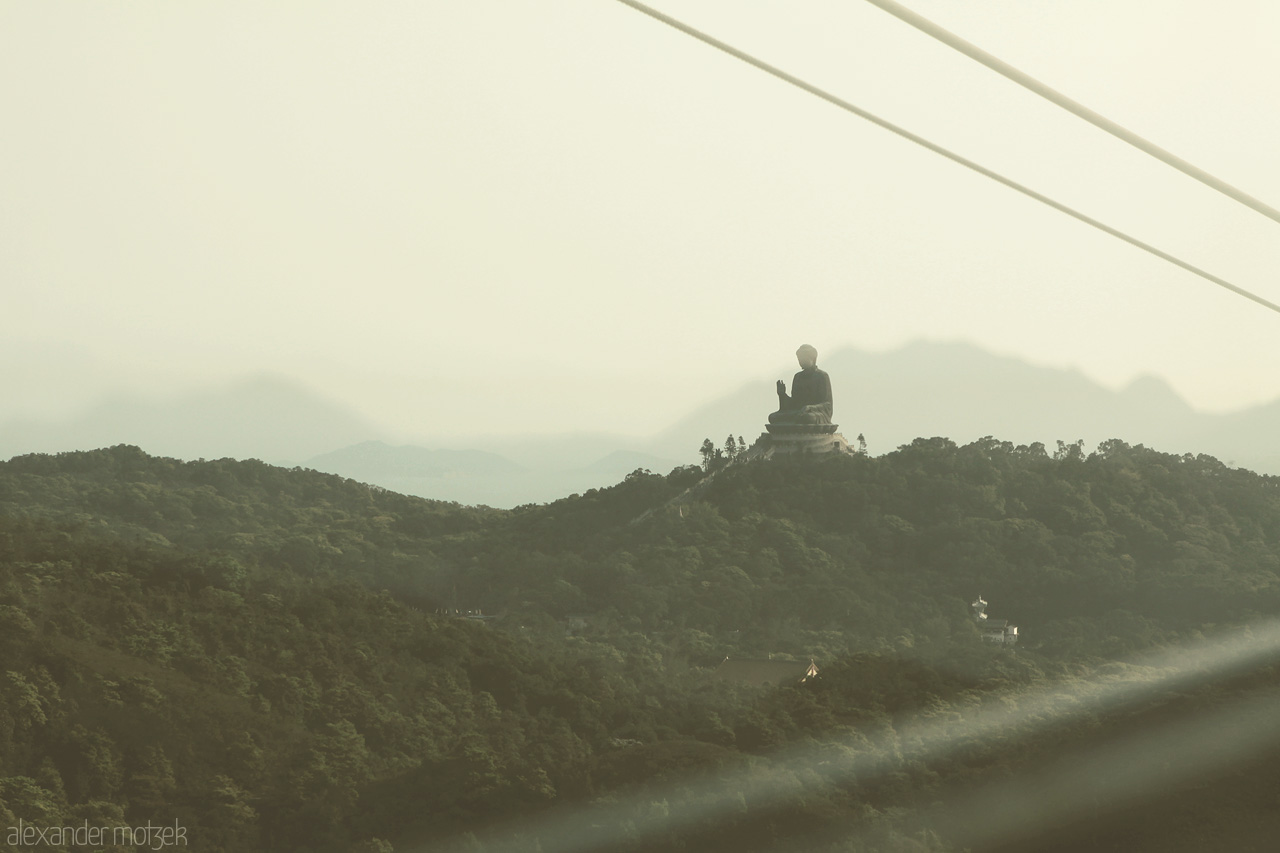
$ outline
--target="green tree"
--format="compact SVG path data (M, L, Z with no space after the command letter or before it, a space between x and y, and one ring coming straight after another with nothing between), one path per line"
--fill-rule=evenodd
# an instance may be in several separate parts
M703 461L702 466L704 470L710 471L716 456L717 450L710 438L706 438L700 448L700 452Z

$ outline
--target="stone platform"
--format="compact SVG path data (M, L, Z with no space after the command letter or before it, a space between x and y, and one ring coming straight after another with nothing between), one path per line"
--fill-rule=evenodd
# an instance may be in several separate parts
M751 455L766 458L795 455L850 454L857 452L839 432L837 424L768 424L765 431L753 445Z
M835 435L839 425L833 424L782 424L768 423L765 427L768 434L776 436L803 435L809 436L816 435Z

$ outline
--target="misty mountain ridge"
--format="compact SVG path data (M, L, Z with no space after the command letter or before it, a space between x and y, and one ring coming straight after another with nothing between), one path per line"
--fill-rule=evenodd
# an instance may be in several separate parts
M681 463L637 451L617 450L583 466L568 468L543 468L530 470L496 453L476 450L431 450L413 445L391 446L379 441L369 441L311 458L304 463L304 467L383 487L403 494L468 504L508 507L527 503L548 503L568 495L616 483L632 471L643 468L660 472L669 471Z
M619 479L627 474L637 470L644 469L656 473L664 473L683 463L672 459L664 458L648 453L637 451L617 450L578 470L586 473L601 474Z
M126 444L139 445L154 454L186 459L207 458L256 458L283 465L340 447L383 436L385 432L350 407L320 395L295 380L272 374L260 374L226 385L192 390L178 395L156 398L122 394L103 400L80 415L60 422L24 420L0 424L0 457L35 452L60 452Z
M818 363L832 378L835 419L848 439L863 433L873 454L887 452L920 436L944 435L962 443L991 434L1018 443L1085 440L1088 447L1114 437L1171 451L1196 450L1197 438L1224 417L1196 412L1160 378L1144 376L1120 391L1108 390L1077 371L1035 366L1014 358L994 355L969 344L917 342L886 354L841 349ZM686 416L655 439L653 447L670 454L676 447L696 447L705 436L719 443L728 430L752 440L761 433L776 400L772 382L761 379ZM777 377L789 381L795 367Z
M59 422L15 421L0 425L0 457L32 452L57 452L129 443L175 458L258 458L280 465L299 464L423 497L499 506L546 501L611 484L638 467L658 471L697 461L697 449L707 437L718 445L730 434L755 441L777 403L772 379L752 381L726 394L708 393L708 402L649 439L597 433L547 435L479 435L438 442L420 439L397 446L384 443L390 433L350 408L283 377L262 374L232 385L156 400L123 395L100 403L78 417ZM1280 428L1280 401L1225 415L1197 412L1161 378L1144 375L1117 392L1100 385L1076 370L1036 366L965 343L916 342L890 352L876 353L847 348L819 358L832 380L836 422L847 439L863 434L873 455L888 452L921 436L946 436L961 444L989 435L1020 444L1084 441L1088 449L1111 437L1173 453L1204 453L1264 473L1280 473L1280 453L1271 443ZM777 377L789 381L797 366L780 363Z
M370 440L313 457L305 462L303 466L330 473L335 473L353 479L376 483L380 478L399 477L434 479L447 477L481 475L508 475L523 471L523 467L497 454L476 450L433 450L416 446L392 446L378 440Z

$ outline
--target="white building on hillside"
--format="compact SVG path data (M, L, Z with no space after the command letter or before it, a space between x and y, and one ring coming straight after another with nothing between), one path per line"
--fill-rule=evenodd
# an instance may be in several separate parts
M1018 639L1018 628L1007 620L995 620L989 619L985 611L988 603L980 595L971 605L975 618L978 622L984 642L1006 645L1014 645Z

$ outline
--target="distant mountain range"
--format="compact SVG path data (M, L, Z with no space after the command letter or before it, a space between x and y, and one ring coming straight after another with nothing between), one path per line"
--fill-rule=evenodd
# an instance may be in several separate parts
M523 471L522 467L496 454L473 450L434 450L413 446L394 447L377 440L371 440L313 457L305 462L305 467L341 474L350 478L375 483L389 477L436 479L461 476L511 476Z
M468 504L508 507L528 503L545 503L570 494L616 483L638 467L665 473L680 463L639 452L618 450L582 467L556 467L526 468L496 453L474 450L431 450L414 446L392 446L379 441L368 441L309 459L304 463L305 467L381 486L401 493Z
M35 452L57 452L126 444L138 445L151 454L184 458L256 458L277 464L289 464L323 452L384 435L384 431L350 408L325 398L293 380L273 375L254 376L225 387L202 389L158 400L126 395L107 399L75 418L59 422L17 421L0 424L0 457Z
M819 362L832 378L836 422L849 440L863 433L873 454L885 453L920 436L946 436L960 444L988 435L1018 443L1043 442L1052 449L1058 439L1070 442L1084 438L1087 448L1111 437L1144 444L1169 452L1210 452L1204 447L1226 448L1242 466L1255 435L1274 434L1275 415L1268 419L1257 409L1235 417L1197 413L1159 378L1144 377L1115 393L1075 371L1035 366L960 343L916 343L886 354L844 349ZM655 438L650 448L670 454L678 447L696 449L706 436L720 444L730 431L754 440L777 401L772 381L752 382L692 413ZM789 381L796 368L791 364L777 376ZM1235 424L1234 440L1222 431L1230 424Z
M698 461L698 449L706 437L720 445L730 433L754 441L777 403L772 380L752 381L692 412L647 441L600 434L544 436L486 436L450 441L448 448L385 444L389 434L347 406L323 398L289 379L261 376L227 388L158 401L123 397L101 404L78 418L58 423L12 422L0 425L0 458L27 452L55 452L125 443L139 445L149 453L184 458L255 458L289 466L298 464L419 496L502 507L545 501L614 483L638 467L661 472ZM872 455L888 452L921 436L946 436L961 444L989 435L1019 444L1085 441L1086 450L1111 437L1173 453L1208 453L1233 466L1280 475L1280 401L1223 416L1196 412L1161 379L1144 376L1118 392L1107 389L1076 371L1035 366L960 343L916 343L885 354L845 349L823 357L819 365L832 376L836 420L848 440L864 434ZM782 364L777 377L789 381L797 366Z

